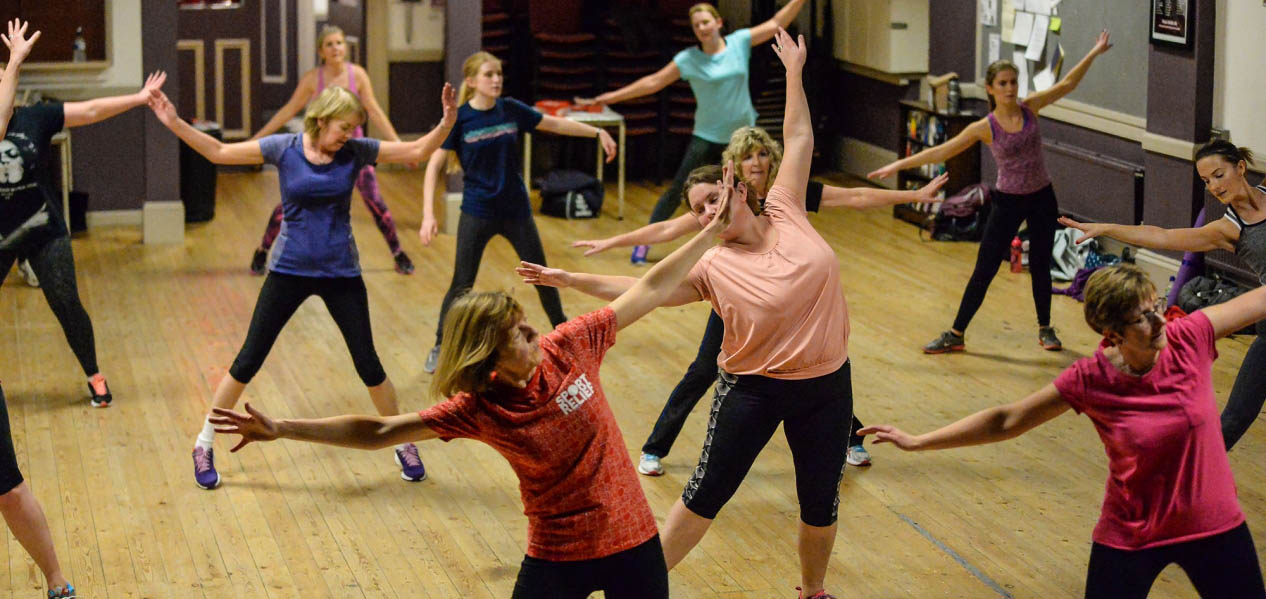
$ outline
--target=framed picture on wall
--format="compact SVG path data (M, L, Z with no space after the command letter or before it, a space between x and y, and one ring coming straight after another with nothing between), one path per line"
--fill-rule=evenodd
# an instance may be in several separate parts
M1188 0L1151 0L1150 39L1152 43L1170 45L1186 48L1191 48L1192 44L1193 20Z

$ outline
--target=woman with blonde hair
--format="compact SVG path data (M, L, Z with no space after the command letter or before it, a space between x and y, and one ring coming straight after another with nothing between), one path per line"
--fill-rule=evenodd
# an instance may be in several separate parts
M748 29L740 29L728 35L721 35L724 23L719 11L710 3L702 2L689 7L688 14L693 32L700 45L679 51L669 63L659 70L617 90L606 92L594 98L576 98L579 104L613 104L657 93L680 78L689 83L696 100L695 120L692 136L672 182L659 198L650 217L651 225L669 219L677 210L685 180L693 170L704 165L720 163L722 153L732 134L737 128L755 125L757 115L752 103L749 86L751 48L770 40L778 29L789 26L804 5L804 0L791 0L768 20ZM650 245L637 245L630 259L635 264L645 263Z
M228 372L219 382L212 400L212 407L233 407L263 363L286 322L309 296L320 296L341 331L357 371L380 415L398 415L396 392L381 365L373 343L367 297L349 217L351 191L362 169L377 162L412 163L423 161L441 142L456 121L456 105L452 86L445 84L441 97L444 110L442 123L414 142L393 142L353 136L365 120L365 110L359 99L344 87L328 86L306 109L303 133L272 135L256 141L225 143L198 131L178 117L175 108L161 90L154 90L148 103L161 122L194 150L215 164L272 164L277 167L284 216L277 247L272 256L245 341ZM221 482L213 461L214 426L207 420L196 440L193 455L195 482L200 488L213 489ZM414 445L402 442L395 449L395 459L406 481L424 480L426 471Z
M434 203L440 175L447 163L452 171L460 167L463 175L463 187L453 276L441 306L435 344L428 355L424 368L428 372L434 372L442 343L445 317L453 301L473 286L486 245L496 234L506 237L522 260L544 263L545 254L531 211L528 191L521 176L519 143L520 135L538 130L568 136L597 138L606 153L608 162L615 157L616 144L607 132L599 128L563 118L544 115L518 100L501 97L503 81L501 61L491 54L480 51L468 57L463 66L463 79L458 97L457 122L440 148L433 153L427 166L423 194L423 220L419 234L424 245L428 245L437 232ZM552 325L557 326L566 320L557 289L539 289L539 297Z
M691 411L717 378L717 362L725 330L721 317L712 311L695 358L669 396L643 447L638 469L643 475L656 476L663 474L662 458L666 457ZM781 165L783 153L782 146L760 127L742 127L734 132L722 157L738 166L740 178L747 186L753 211L759 213ZM911 202L934 202L948 176L942 175L918 190L893 191L869 187L846 188L808 181L806 196L806 211L817 212L821 206L861 209ZM573 242L573 247L587 247L586 257L613 247L668 242L701 227L694 213L684 215L606 239ZM854 466L870 465L870 457L856 431L863 426L855 414L851 423L847 462Z
M249 140L257 140L276 132L328 86L342 86L361 99L369 120L385 141L401 142L400 138L376 99L367 71L353 62L348 61L345 36L341 28L333 25L324 25L317 37L318 52L321 64L303 75L291 97ZM392 216L380 193L374 165L365 165L357 176L356 188L388 245L394 259L396 272L407 275L414 271L414 265L400 245ZM279 202L271 215L260 245L254 252L250 267L253 274L260 275L265 274L268 255L280 231L283 218L282 206ZM363 127L357 127L353 136L364 137Z
M1096 428L1108 458L1108 476L1100 517L1093 531L1085 591L1086 599L1143 599L1162 570L1174 562L1184 570L1201 598L1265 598L1266 593L1255 547L1242 511L1218 421L1211 368L1218 354L1215 341L1266 317L1266 287L1166 323L1163 303L1146 273L1135 265L1120 265L1095 271L1086 285L1084 315L1087 325L1104 336L1093 356L1079 360L1048 384L1023 399L981 411L929 433L914 436L889 425L863 428L880 443L891 443L906 451L935 450L999 442L1021 435L1071 409L1085 414Z
M515 599L582 599L599 590L609 599L667 599L669 592L666 565L653 515L637 479L623 439L600 382L599 369L618 332L659 305L681 282L729 221L719 217L701 233L660 262L627 292L600 310L574 318L542 337L526 320L522 306L505 292L469 293L454 301L445 324L445 343L432 384L433 392L449 399L418 413L390 416L342 416L318 420L272 420L246 403L246 414L216 407L218 431L242 435L234 451L251 442L284 438L366 449L419 440L467 438L485 442L503 456L517 475L528 524L528 546L511 596ZM733 192L731 176L719 183L722 206Z

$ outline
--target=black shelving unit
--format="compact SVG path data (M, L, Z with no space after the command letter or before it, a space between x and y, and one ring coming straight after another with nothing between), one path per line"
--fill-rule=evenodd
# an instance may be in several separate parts
M933 109L926 102L902 100L899 102L901 116L897 139L901 157L909 156L930 147L943 143L961 132L982 115L970 112L950 113ZM946 198L952 196L965 187L979 182L981 170L980 146L976 144L944 163L900 171L897 176L897 189L916 189L925 185L942 172L949 172L949 180L942 189ZM893 209L893 216L925 228L929 226L935 210L935 204L898 204Z

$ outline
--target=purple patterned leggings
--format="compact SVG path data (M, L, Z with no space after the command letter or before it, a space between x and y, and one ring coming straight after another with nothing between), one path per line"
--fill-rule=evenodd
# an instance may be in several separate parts
M395 255L401 251L394 221L388 208L381 196L377 182L375 168L371 165L367 165L360 171L355 185L387 243L392 254ZM280 231L283 216L282 205L278 203L270 218L261 243L261 248L269 251Z

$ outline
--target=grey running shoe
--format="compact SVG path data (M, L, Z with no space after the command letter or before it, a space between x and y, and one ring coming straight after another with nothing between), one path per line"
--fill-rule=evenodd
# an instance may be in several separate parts
M1052 351L1058 351L1062 350L1062 344L1060 340L1056 335L1054 327L1049 326L1039 327L1039 342L1045 350Z
M937 338L923 347L923 352L927 354L937 354L958 351L964 351L965 347L965 340L963 336L956 334L949 330L946 330Z

